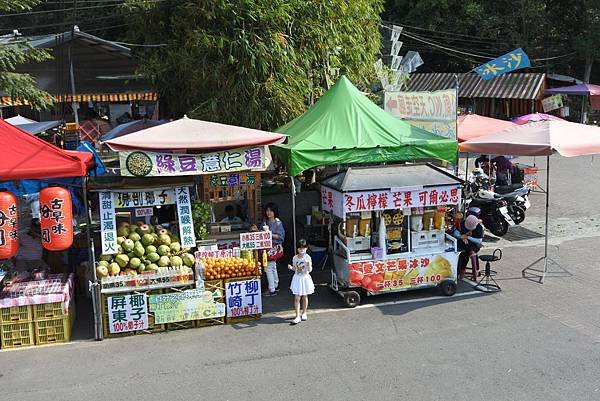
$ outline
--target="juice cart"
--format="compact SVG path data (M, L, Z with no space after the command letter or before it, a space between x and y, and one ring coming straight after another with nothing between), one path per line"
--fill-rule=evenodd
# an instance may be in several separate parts
M460 202L462 180L430 164L411 164L406 165L350 168L326 179L321 184L322 207L333 216L331 225L333 262L331 288L343 298L347 307L354 307L360 304L361 294L372 295L434 287L439 287L445 295L452 295L456 292L458 255L456 239L446 233L446 208L456 207Z

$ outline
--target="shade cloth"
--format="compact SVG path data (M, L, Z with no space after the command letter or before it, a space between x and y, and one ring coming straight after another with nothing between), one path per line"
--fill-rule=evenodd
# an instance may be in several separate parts
M545 94L558 94L577 95L581 96L590 95L600 95L600 86L591 84L585 83L581 84L563 87L548 89L545 92Z
M526 124L531 122L548 121L552 120L561 121L566 121L559 117L553 115L542 113L532 113L534 114L529 114L521 116L515 119L513 123L520 125Z
M467 152L489 154L501 154L525 156L535 156L550 155L554 150L563 156L570 157L600 153L600 131L599 127L564 121L553 121L534 122L526 125L518 125L512 128L483 136L460 144L459 147L461 151Z
M50 144L4 121L0 121L0 142L2 146L2 156L0 160L0 180L15 180L24 179L74 177L86 175L88 168L93 167L93 154L88 152L66 151Z
M435 135L399 119L386 112L361 93L346 77L342 76L330 90L326 93L304 114L275 131L290 135L286 144L271 147L273 154L281 159L289 168L290 175L296 175L305 170L318 166L342 164L374 163L434 159L456 162L457 146L456 141Z
M47 279L34 281L18 282L3 288L0 292L0 308L7 308L17 306L22 306L43 304L61 302L63 303L63 310L66 315L69 311L70 301L72 299L74 291L74 273L67 274L50 274Z
M145 129L156 126L161 125L167 122L167 120L158 120L143 119L139 120L135 120L127 123L121 124L112 129L100 137L100 141L107 141Z
M60 126L62 121L56 120L55 121L35 122L31 123L19 124L12 124L24 131L34 135Z
M261 145L268 145L280 143L285 139L285 135L248 128L192 119L185 116L183 118L157 126L139 131L105 142L114 151L133 149L158 150L197 150L201 149L208 150L214 150Z
M25 124L32 123L36 123L37 121L18 115L13 117L11 117L3 120L13 125Z
M458 117L458 138L459 142L462 142L479 137L486 134L513 127L514 125L512 122L488 117L475 114L469 114L467 115L462 115Z

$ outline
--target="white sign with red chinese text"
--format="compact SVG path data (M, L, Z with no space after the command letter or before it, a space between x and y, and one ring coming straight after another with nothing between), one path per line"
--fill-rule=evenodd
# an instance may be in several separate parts
M240 250L247 250L272 249L272 233L269 231L259 231L255 232L241 233L240 236Z
M141 151L125 151L119 152L120 167L122 176L148 177L155 176L175 176L192 175L215 174L249 170L263 171L267 164L267 152L264 146L249 147L225 150L201 154L182 154L160 153Z
M146 294L133 294L131 295L124 295L112 296L107 298L108 322L110 333L120 333L140 330L144 330L148 328L148 308Z
M454 252L447 252L442 254L384 260L373 260L350 263L349 268L349 282L351 286L361 287L370 292L380 292L392 290L434 286L447 279L456 280L457 272L458 254Z
M145 208L136 208L135 211L135 216L138 217L143 217L152 216L153 214L153 209L152 207L149 207Z
M322 187L322 206L324 210L332 210L338 217L343 217L342 213L350 213L354 212L412 208L421 207L431 207L452 204L459 204L461 197L461 191L459 187L455 186L439 186L435 187L408 190L396 189L373 191L350 192L342 194L326 187Z
M204 258L224 258L233 257L233 249L223 249L219 250L199 250L194 253L196 260L198 260Z

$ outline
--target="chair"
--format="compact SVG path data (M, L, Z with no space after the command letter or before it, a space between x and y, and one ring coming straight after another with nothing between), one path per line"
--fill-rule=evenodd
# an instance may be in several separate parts
M483 275L474 288L477 290L487 292L498 292L502 290L494 278L496 272L491 269L491 263L498 261L502 259L502 250L496 248L491 255L479 255L479 260L485 262L485 267Z

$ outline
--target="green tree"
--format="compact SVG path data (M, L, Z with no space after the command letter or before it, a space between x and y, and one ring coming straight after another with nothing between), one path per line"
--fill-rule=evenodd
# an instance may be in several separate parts
M129 0L125 2L127 11L141 11L132 17L129 38L131 42L166 46L137 49L137 54L142 62L141 73L151 78L168 106L170 116L177 117L187 113L198 118L232 124L272 130L296 117L331 84L339 72L345 73L356 83L365 87L374 76L373 64L380 48L379 15L382 10L382 0L357 0L350 2L343 0L211 0L165 1L158 5L140 0Z
M34 78L27 74L16 73L15 69L20 64L31 62L39 62L47 60L51 58L50 54L44 50L33 49L26 40L16 37L12 40L6 40L0 43L0 89L7 94L13 99L20 99L28 102L35 108L47 108L51 103L51 99L49 94L39 89ZM35 0L0 0L0 11L8 12L17 11L27 11L39 2Z

